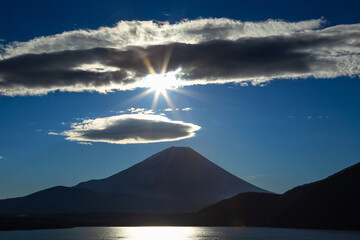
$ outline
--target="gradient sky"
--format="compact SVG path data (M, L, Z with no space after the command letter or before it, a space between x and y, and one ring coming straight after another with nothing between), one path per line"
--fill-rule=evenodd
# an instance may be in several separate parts
M154 96L154 91L141 99L133 99L147 89L141 88L129 91L116 91L106 94L95 92L52 92L39 96L5 96L0 94L0 199L21 196L46 188L58 185L72 186L82 181L106 177L125 169L159 151L171 146L189 146L220 166L243 179L268 190L281 193L297 185L320 179L360 161L360 88L359 71L353 77L346 76L325 78L272 79L260 85L242 86L238 83L194 85L180 88L186 95L173 91L166 91L178 111L165 111L169 106L161 95L153 115L165 114L169 121L180 121L202 127L194 136L183 140L154 143L116 144L94 142L90 145L78 144L82 141L67 141L63 135L49 135L49 131L60 134L71 129L71 123L81 123L83 119L96 119L119 115L119 110L128 115L131 108L151 109ZM284 1L189 1L173 2L165 1L149 2L89 1L68 1L17 1L13 3L3 3L0 12L0 53L6 54L5 46L15 41L26 42L36 37L47 36L80 29L97 29L103 26L113 27L118 21L147 20L169 21L172 25L184 19L213 18L222 17L241 21L258 22L274 19L292 22L320 19L325 21L320 29L346 24L360 23L358 11L360 4L353 1ZM2 67L0 59L0 76L8 74ZM352 57L359 60L359 52Z

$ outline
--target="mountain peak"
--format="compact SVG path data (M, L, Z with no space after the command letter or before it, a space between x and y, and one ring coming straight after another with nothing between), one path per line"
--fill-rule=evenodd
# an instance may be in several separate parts
M171 149L183 149L183 150L187 149L191 149L191 147L176 146L172 146L170 147L163 150L163 151Z
M172 147L169 147L159 152L158 154L161 153L165 153L172 152L177 151L175 152L188 151L188 150L195 151L192 148L188 147L170 146Z
M170 146L172 147L167 148L160 152L159 153L175 152L187 151L191 151L195 152L195 150L194 150L190 147L184 147L174 146Z
M189 147L177 147L173 146L164 150L153 155L141 162L128 169L129 170L133 168L141 168L150 171L154 174L157 172L165 172L163 171L174 172L184 171L188 174L190 172L203 171L206 169L212 168L215 166L224 171L225 171L197 152Z
M155 154L127 169L107 178L80 183L74 187L88 189L100 193L117 194L139 198L153 199L170 202L176 202L176 206L180 207L187 210L194 210L200 206L204 206L222 199L234 196L235 194L252 191L259 192L267 192L237 177L223 169L189 147L177 147L173 146ZM177 207L173 209L175 211Z
M0 206L0 210L7 211L39 212L43 211L52 212L84 211L93 212L186 212L197 211L208 205L243 192L267 192L239 178L223 169L189 147L177 147L173 146L155 154L125 170L104 179L87 181L70 188L61 187L45 190L23 198L4 201Z

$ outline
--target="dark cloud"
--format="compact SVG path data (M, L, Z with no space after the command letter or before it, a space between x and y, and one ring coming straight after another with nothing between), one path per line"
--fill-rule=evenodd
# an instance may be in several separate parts
M38 91L46 93L53 90L60 90L63 88L68 91L77 91L90 90L95 87L106 87L112 84L117 84L124 85L135 81L135 79L129 77L126 71L121 69L114 71L102 71L102 69L83 70L75 68L84 64L89 64L99 62L107 63L109 56L117 56L115 49L96 49L89 50L67 51L39 54L27 54L7 59L0 61L0 91L9 91L19 89L24 89Z
M141 81L149 72L144 63L144 59L149 59L156 71L160 73L166 54L172 52L167 71L173 71L181 68L179 75L184 85L226 82L258 81L263 82L278 78L303 78L311 76L318 77L334 77L342 75L358 75L360 59L359 54L359 44L354 43L360 39L360 34L351 32L344 34L320 35L311 33L307 34L293 34L289 36L285 36L254 38L242 38L235 41L227 40L214 40L195 44L175 43L164 45L155 45L147 47L128 47L125 51L111 48L98 48L56 52L40 54L28 54L10 58L0 61L0 93L5 95L30 94L43 94L53 90L70 91L99 91L124 90L142 86Z
M83 122L74 124L72 129L58 134L61 135L67 136L67 140L82 142L102 142L118 144L145 143L169 141L173 141L193 137L200 127L196 125L179 121L173 121L163 116L154 115L132 114L122 115L88 120L84 120Z
M193 79L210 80L241 78L249 79L259 77L280 77L285 74L311 73L314 66L324 68L328 68L331 61L319 58L311 51L305 50L314 50L320 46L327 47L332 41L328 39L297 39L281 37L281 38L268 37L260 39L243 39L235 41L226 41L222 40L207 42L195 45L177 44L174 48L173 55L169 67L175 69L181 65L184 73L183 79L191 80Z

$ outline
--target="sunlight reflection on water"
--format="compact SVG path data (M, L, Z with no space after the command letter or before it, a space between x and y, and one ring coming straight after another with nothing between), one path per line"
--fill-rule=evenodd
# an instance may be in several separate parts
M136 228L126 228L124 233L124 229L118 230L120 229L114 229L114 231L119 231L119 236L123 235L125 232L126 238L125 236L126 239L137 240L156 239L157 240L175 240L190 239L194 237L195 233L195 232L194 228L188 228L168 227L140 227Z
M222 240L360 240L360 232L344 231L316 230L292 229L270 228L233 227L78 227L80 228L45 230L21 231L0 231L0 239L3 240L146 240Z

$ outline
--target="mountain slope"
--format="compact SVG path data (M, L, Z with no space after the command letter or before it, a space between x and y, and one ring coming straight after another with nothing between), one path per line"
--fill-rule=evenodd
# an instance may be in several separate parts
M231 197L238 193L251 191L258 192L266 192L266 191L248 183L229 173L188 147L172 147L162 151L127 169L110 177L99 180L93 180L78 184L75 188L84 188L99 193L113 193L132 196L141 198L156 199L163 201L180 201L184 204L188 205L187 211L196 210L197 206L205 206L225 198Z
M76 189L60 186L47 189L29 195L24 197L15 198L0 200L0 213L29 213L36 212L40 213L47 212L69 212L73 211L82 212L90 206L94 205L94 203L98 203L100 199L99 195L89 190L85 189Z
M269 224L273 223L279 226L287 226L302 227L309 228L313 227L322 228L337 228L344 229L349 228L356 229L360 229L360 162L354 165L328 177L323 180L297 187L283 194L282 201L288 203L284 209L278 214L274 216Z
M267 192L229 173L190 148L180 147L172 147L162 151L131 167L110 177L99 180L93 180L81 183L71 188L65 187L57 187L45 190L20 198L0 200L0 212L108 212L187 212L196 211L208 205L241 192Z
M261 193L242 193L232 198L221 201L200 211L201 221L208 225L250 225L280 227L315 228L344 229L360 229L360 193L360 162L323 180L297 187L281 195Z

